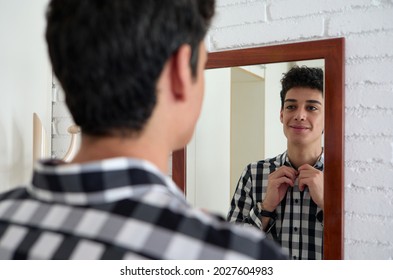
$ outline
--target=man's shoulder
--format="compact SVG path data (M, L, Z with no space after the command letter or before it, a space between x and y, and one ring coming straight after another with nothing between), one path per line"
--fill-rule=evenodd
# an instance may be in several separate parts
M19 186L9 190L5 191L0 193L0 203L7 200L18 199L25 199L29 197L27 190L27 187L23 186Z
M247 166L248 169L267 168L280 166L281 165L285 162L285 152L274 157L268 157L264 159L252 162Z

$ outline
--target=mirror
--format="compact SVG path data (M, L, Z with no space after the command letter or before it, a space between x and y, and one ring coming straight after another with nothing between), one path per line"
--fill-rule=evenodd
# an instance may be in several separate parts
M228 209L240 176L248 164L262 159L273 158L287 150L287 139L283 132L283 126L280 120L281 102L279 93L282 87L280 81L283 75L296 65L301 66L315 67L324 69L324 59L319 59L244 66L209 69L205 71L205 95L202 111L192 139L187 146L187 156L186 163L187 169L186 198L193 206L211 211L226 217L228 213ZM214 184L214 190L210 186Z
M253 48L210 53L208 57L207 69L264 64L305 60L323 59L325 66L325 130L324 139L325 155L324 178L324 197L325 201L324 218L324 259L343 259L343 191L343 177L344 122L344 38L331 39ZM186 186L187 173L186 158L188 152L184 149L173 153L172 164L172 172L173 180L184 190Z

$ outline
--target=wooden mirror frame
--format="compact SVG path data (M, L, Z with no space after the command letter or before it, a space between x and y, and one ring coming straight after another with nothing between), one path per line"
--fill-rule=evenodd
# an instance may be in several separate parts
M344 80L344 38L320 40L252 48L209 53L206 69L220 68L260 64L318 59L325 59L325 114L324 155L325 159L324 170L324 197L325 201L324 210L324 259L343 259L343 250L344 200ZM184 191L186 186L186 148L173 153L172 160L172 176L176 184Z

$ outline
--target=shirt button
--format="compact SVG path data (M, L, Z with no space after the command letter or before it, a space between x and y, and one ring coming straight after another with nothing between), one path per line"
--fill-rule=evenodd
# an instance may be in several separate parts
M297 256L293 256L293 259L296 260L297 258Z
M294 231L297 232L298 228L296 227L294 227Z
M295 199L295 203L298 203L298 199Z

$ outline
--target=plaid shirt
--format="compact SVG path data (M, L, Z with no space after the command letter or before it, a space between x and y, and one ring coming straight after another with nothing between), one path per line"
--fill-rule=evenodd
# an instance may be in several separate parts
M181 193L170 178L162 174L156 167L145 161L123 158L116 158L83 164L65 164L53 161L36 163L32 185L7 192L0 195L0 259L247 259L251 258L264 259L286 258L282 250L257 231L244 231L216 217L190 207Z
M296 180L294 188L288 188L286 195L276 210L277 218L274 222L271 218L266 231L268 238L273 239L279 243L289 255L293 259L323 259L323 214L322 209L317 206L311 198L308 188L300 193ZM238 183L235 193L231 202L231 207L227 217L228 221L237 223L250 224L262 230L261 218L257 204L263 201L267 192L268 175L283 165L291 166L286 152L272 159L268 159L249 164L243 172ZM313 167L323 171L323 154Z

